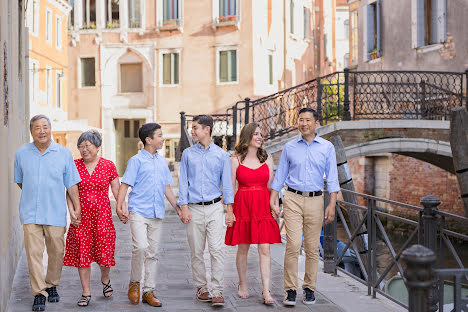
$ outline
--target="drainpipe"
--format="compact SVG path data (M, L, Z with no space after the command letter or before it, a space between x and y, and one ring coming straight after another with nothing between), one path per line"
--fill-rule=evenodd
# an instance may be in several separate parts
M283 89L286 89L286 59L287 61L286 52L286 42L287 38L286 21L286 0L283 0L283 40L284 38L283 45Z

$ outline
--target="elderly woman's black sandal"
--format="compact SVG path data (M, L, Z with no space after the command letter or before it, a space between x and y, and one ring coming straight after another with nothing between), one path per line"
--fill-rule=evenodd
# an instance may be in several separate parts
M103 286L103 296L107 298L111 297L113 293L113 290L110 283L110 278L107 284L101 281L101 282ZM110 295L105 295L109 293L110 293Z
M81 307L85 307L88 306L91 299L91 295L82 295L80 299L78 300L77 305Z

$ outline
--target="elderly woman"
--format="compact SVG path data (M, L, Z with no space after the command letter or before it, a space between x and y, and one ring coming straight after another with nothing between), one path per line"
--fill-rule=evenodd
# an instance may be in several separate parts
M94 131L88 131L81 134L78 140L77 146L82 158L74 160L82 181L78 185L81 208L81 222L79 226L70 225L66 241L66 253L64 259L64 265L77 267L83 289L81 297L78 302L78 306L88 306L91 299L90 283L91 263L95 262L100 266L104 297L110 297L113 292L109 278L110 267L115 265L114 255L116 234L112 219L111 205L109 199L109 184L116 199L120 185L117 171L114 163L99 156L98 152L102 141L99 133ZM68 209L73 209L73 204L67 196Z

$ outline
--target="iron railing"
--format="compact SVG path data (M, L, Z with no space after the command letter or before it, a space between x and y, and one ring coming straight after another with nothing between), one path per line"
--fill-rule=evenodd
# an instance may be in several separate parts
M318 112L320 123L324 125L338 121L369 119L412 119L445 120L449 119L451 109L457 106L468 105L468 98L463 95L468 88L468 70L464 72L398 71L350 71L346 69L342 72L336 72L255 100L246 99L238 102L227 110L225 114L212 115L217 123L215 126L219 144L223 143L228 149L233 149L241 128L249 122L256 122L261 126L265 140L269 140L295 130L298 112L302 107L311 107ZM181 115L181 123L186 124L187 119L183 120ZM181 151L188 146L181 146Z

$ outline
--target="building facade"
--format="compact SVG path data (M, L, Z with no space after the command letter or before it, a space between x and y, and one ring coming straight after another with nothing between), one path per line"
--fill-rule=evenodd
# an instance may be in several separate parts
M74 0L69 35L69 54L70 72L68 81L70 90L69 97L70 106L69 119L87 119L90 125L103 131L103 156L116 162L120 174L123 174L127 159L137 152L138 129L143 123L153 121L161 123L166 139L165 156L170 160L174 159L180 133L180 110L190 114L210 113L221 111L246 97L257 97L270 94L313 78L316 74L313 65L313 2L309 0L262 0L254 1L232 0L202 0L198 1L178 0Z
M29 127L28 123L29 115L27 103L28 98L27 87L28 82L26 61L28 40L24 22L25 1L0 0L0 72L1 80L0 89L0 144L1 148L0 159L0 297L0 311L7 311L7 305L12 283L23 245L23 233L19 218L19 208L20 190L17 185L13 183L14 152L29 139Z

